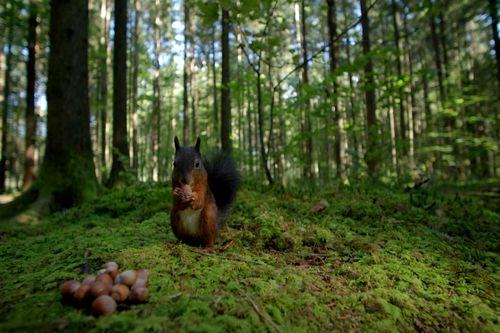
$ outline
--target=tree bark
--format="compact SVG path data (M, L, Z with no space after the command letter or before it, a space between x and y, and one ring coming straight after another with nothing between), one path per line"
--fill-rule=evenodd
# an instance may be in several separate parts
M218 146L219 130L219 113L218 102L217 79L216 64L215 41L215 26L212 30L211 41L211 50L212 58L211 62L212 76L212 83L213 105L214 127L214 131L215 145Z
M24 174L22 187L24 190L30 187L35 177L35 160L36 138L36 126L35 103L36 62L37 35L38 17L38 11L36 2L31 0L29 9L30 13L28 24L28 50L27 73L26 111L25 122L26 129L25 140L24 167Z
M305 162L304 160L303 175L305 179L313 179L313 163L312 140L312 133L310 113L311 106L309 97L304 98L305 91L303 87L309 85L309 75L308 68L309 70L308 57L308 46L306 38L307 34L305 11L305 0L301 0L300 4L296 4L295 10L296 30L297 40L301 47L301 54L303 63L301 76L300 93L305 100L303 111L301 113L301 117L303 144L303 151Z
M127 81L126 69L127 49L126 27L127 23L127 0L115 0L114 46L113 55L114 59L113 66L113 154L112 167L108 184L111 187L121 186L126 181L126 177L125 173L128 169L129 163L129 153L127 139Z
M139 160L138 157L139 152L138 145L138 102L137 98L138 92L139 57L139 24L141 12L141 5L140 0L134 0L135 15L134 18L133 45L133 49L134 51L132 60L133 64L132 83L131 115L132 135L132 169L136 177L138 177Z
M88 59L87 55L88 43L88 0L75 0L68 2L53 0L51 4L50 25L50 47L47 93L48 105L47 130L46 150L39 178L40 182L40 196L42 200L48 195L52 196L54 202L60 207L67 207L80 202L95 195L97 188L90 135L88 87Z
M398 17L398 7L395 0L391 0L392 18L394 37L394 42L396 50L396 59L397 77L397 81L402 80L402 66L400 56L400 37ZM403 87L399 85L397 86L398 93L398 100L400 119L400 135L403 142L404 154L406 150L406 144L404 141L406 138L406 127L404 101Z
M184 0L184 50L183 61L184 59L183 72L183 144L187 145L189 141L189 81L190 75L189 70L190 70L188 54L189 32L190 10L189 5L187 0Z
M495 52L496 66L496 77L499 90L500 88L500 41L498 29L498 23L499 23L497 11L497 0L489 0L489 10L492 23L491 24Z
M364 81L365 85L366 117L366 147L365 160L367 164L369 176L373 177L375 175L377 168L379 156L378 147L378 140L376 112L375 83L373 69L373 63L370 54L371 49L370 40L370 24L366 4L366 0L360 0L361 10L362 40L363 54L367 59L364 68L364 73L365 77Z
M8 27L6 62L4 81L4 89L3 93L4 97L3 103L2 124L1 147L0 170L0 193L6 192L6 172L8 156L8 143L7 141L9 128L8 119L10 103L9 98L11 92L10 87L11 82L10 78L12 67L12 48L14 33L13 29L14 27L14 14L13 3L11 3Z
M344 123L344 117L339 107L338 100L338 84L335 72L337 68L337 43L334 41L337 39L336 12L336 5L334 0L327 0L328 13L327 18L328 22L329 42L330 42L329 53L330 60L329 67L329 71L330 79L333 80L331 85L332 107L333 116L337 128L335 132L335 151L336 173L336 177L345 178L345 168L344 163L345 157L344 140L345 142Z
M222 23L221 21L222 29L221 39L222 55L222 64L221 87L221 143L222 151L227 154L231 154L232 150L231 135L231 104L230 89L229 85L231 77L230 70L230 64L229 60L230 55L229 34L230 29L229 14L227 10L223 8L222 13Z
M100 65L99 80L98 84L99 88L99 101L100 121L101 125L100 132L100 141L101 153L100 158L101 166L106 167L108 157L107 150L108 145L107 140L107 125L108 121L107 117L108 109L108 67L110 64L110 54L111 52L109 40L110 36L111 6L108 0L102 0L101 9L102 22L101 23L100 50Z
M160 0L155 0L155 7L156 13L153 19L153 49L154 53L153 66L153 103L151 122L151 154L150 158L151 162L151 167L150 172L152 181L158 181L160 173L159 170L159 156L161 119L160 114L161 103L160 102L161 97L160 92L160 65L161 41L161 33L160 29L161 23L160 12L161 14L160 5Z

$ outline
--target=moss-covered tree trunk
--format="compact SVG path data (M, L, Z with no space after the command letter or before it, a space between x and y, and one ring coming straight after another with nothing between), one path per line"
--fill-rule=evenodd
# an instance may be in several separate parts
M87 51L88 45L88 0L63 1L53 0L51 4L50 25L50 48L47 91L48 108L46 150L39 176L31 188L16 200L0 209L0 217L17 214L28 208L41 212L69 207L95 196L97 191L97 184L91 146L89 116Z
M37 27L38 21L37 3L34 1L30 1L30 15L28 21L28 50L27 73L27 80L26 109L25 124L26 128L25 141L24 165L23 188L24 189L30 188L35 176L35 161L36 139L36 126L35 103L36 62Z
M126 68L127 42L126 32L127 26L127 1L123 0L115 0L115 7L114 45L113 55L114 53L113 72L113 153L112 166L108 186L115 187L123 184L126 180L125 172L129 169L129 152L127 138L127 121L126 117L127 95L127 72Z
M97 187L90 135L88 88L88 63L87 59L88 39L88 0L63 1L53 0L51 4L50 29L50 42L51 50L49 58L49 63L47 93L48 106L46 151L40 175L40 181L38 185L41 197L51 196L58 206L69 206L95 195Z

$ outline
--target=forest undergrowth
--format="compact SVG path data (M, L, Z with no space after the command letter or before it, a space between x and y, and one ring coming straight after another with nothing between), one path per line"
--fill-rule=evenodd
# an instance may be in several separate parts
M214 254L176 242L168 221L172 197L169 186L140 184L121 190L113 190L84 205L38 220L28 215L0 223L0 332L92 331L103 332L187 331L194 332L297 332L418 331L422 332L453 331L496 332L500 331L498 291L500 287L499 264L500 214L498 197L486 199L457 192L427 189L405 191L386 187L366 186L338 188L325 192L270 190L246 182L239 193L231 217L221 233ZM84 278L82 272L87 265L94 273L106 261L114 261L125 268L147 268L150 272L150 295L148 303L124 307L110 317L94 318L87 312L62 303L58 287L63 280ZM317 206L322 198L329 204Z

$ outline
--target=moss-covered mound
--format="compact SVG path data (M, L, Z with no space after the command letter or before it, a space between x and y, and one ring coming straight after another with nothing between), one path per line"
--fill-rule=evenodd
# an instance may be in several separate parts
M0 332L88 331L125 332L166 331L229 332L242 331L323 332L340 331L472 331L499 332L499 283L500 213L479 200L457 195L360 188L338 190L326 193L302 194L254 189L247 185L240 191L231 217L219 238L216 253L208 254L177 242L168 223L171 195L168 187L139 185L126 189L113 191L94 201L35 223L0 222ZM123 308L111 317L94 318L87 312L62 304L58 286L63 280L81 279L87 266L94 272L105 261L116 261L121 267L150 269L150 297L147 303ZM310 212L320 199L326 199L330 205L318 212ZM221 245L231 240L232 244L221 252Z

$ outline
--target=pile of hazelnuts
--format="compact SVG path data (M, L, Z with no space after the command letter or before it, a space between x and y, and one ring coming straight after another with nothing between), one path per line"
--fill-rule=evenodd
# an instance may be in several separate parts
M118 271L119 266L114 262L106 262L98 272L97 276L89 276L85 278L81 282L74 280L66 281L59 287L64 301L72 304L78 307L88 308L90 306L91 313L95 316L108 316L115 312L119 304L135 304L145 302L149 295L148 286L148 279L149 273L146 269Z

